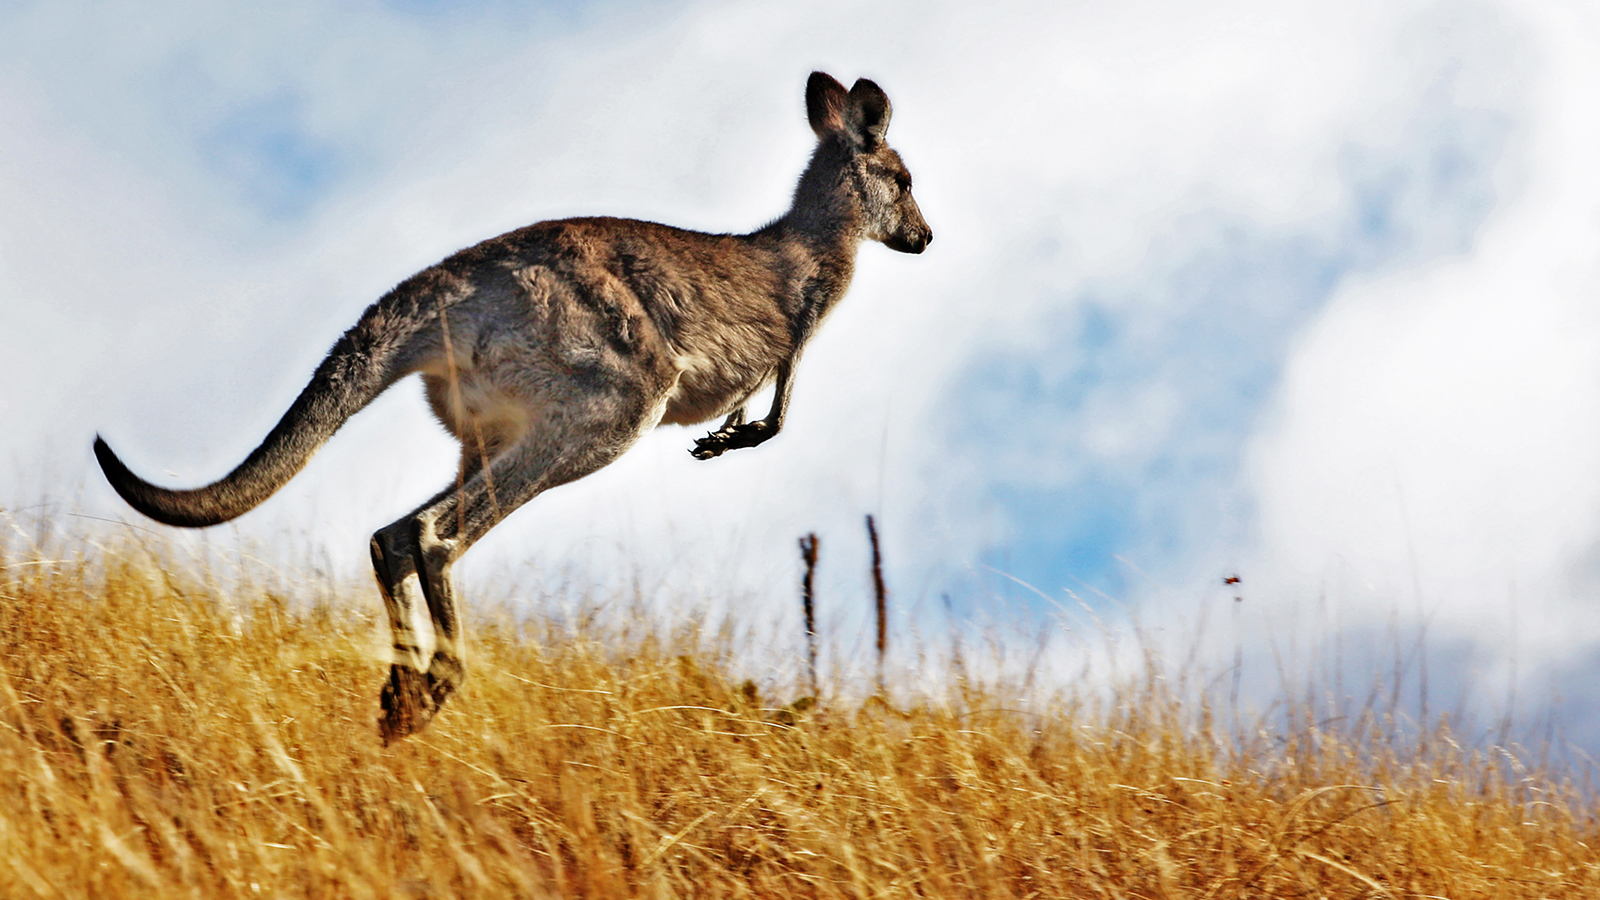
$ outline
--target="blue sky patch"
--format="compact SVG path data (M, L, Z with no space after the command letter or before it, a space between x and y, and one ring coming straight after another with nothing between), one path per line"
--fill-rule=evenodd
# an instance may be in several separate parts
M955 454L1005 460L1005 464L972 467L984 473L980 505L1007 523L982 556L984 563L1059 597L1063 587L1123 595L1136 575L1120 557L1157 576L1178 574L1209 550L1228 544L1249 528L1249 504L1239 484L1245 446L1282 373L1293 337L1330 299L1346 275L1466 250L1495 202L1493 171L1506 143L1508 120L1492 112L1435 105L1421 111L1392 148L1349 147L1340 157L1347 201L1334 219L1277 228L1219 208L1179 218L1127 281L1094 283L1061 300L1030 332L1029 342L976 356L957 380L955 408L966 410L948 438ZM1121 431L1107 439L1106 422L1120 417Z
M248 203L270 218L296 218L332 189L347 167L343 151L331 142L320 139L305 128L302 99L288 90L235 107L198 139L199 152L208 166L234 186Z

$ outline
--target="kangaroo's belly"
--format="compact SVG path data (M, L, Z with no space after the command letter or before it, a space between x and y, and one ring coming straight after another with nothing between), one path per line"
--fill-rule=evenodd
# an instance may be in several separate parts
M475 377L475 373L457 371L454 376L426 373L423 377L427 398L434 413L447 430L467 447L477 451L476 445L480 440L489 448L504 447L518 440L529 431L537 412L527 396L509 391L487 379Z

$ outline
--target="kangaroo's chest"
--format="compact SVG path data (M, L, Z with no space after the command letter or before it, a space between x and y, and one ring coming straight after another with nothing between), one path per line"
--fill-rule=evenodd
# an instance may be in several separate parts
M770 360L763 358L724 356L720 357L699 353L685 353L678 356L679 375L668 395L666 411L661 424L689 425L723 417L744 404L749 397L771 382L775 366Z

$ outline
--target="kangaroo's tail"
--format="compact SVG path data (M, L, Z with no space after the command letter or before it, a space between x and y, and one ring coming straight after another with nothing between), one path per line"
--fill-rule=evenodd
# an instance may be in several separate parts
M348 419L414 368L405 361L416 334L437 321L438 307L409 298L410 316L394 309L393 294L370 306L360 321L338 341L286 413L258 447L228 475L208 486L187 490L166 489L148 483L130 471L100 436L95 437L94 452L108 481L122 498L144 515L165 524L183 527L206 527L231 520L257 506L296 475L313 455Z

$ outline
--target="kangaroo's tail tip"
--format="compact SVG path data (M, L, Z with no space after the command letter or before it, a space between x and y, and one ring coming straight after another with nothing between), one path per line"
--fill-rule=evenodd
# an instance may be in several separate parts
M191 508L197 504L184 503L183 498L192 492L170 491L148 483L132 472L116 455L104 439L97 434L93 446L94 453L107 480L116 492L137 511L158 522L179 527L206 527L226 520L232 517L201 508Z
M121 485L130 479L138 480L115 454L102 436L96 434L93 445L94 454L107 479L118 492L122 493Z
M153 487L134 474L117 456L102 436L96 434L93 445L94 454L108 482L118 494L138 511L158 520L162 519L146 500L145 493Z

